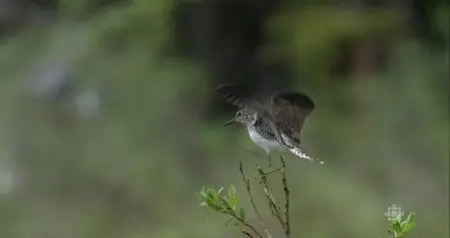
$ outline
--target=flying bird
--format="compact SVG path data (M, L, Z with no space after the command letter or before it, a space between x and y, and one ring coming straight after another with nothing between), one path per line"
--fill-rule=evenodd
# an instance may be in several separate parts
M239 108L234 118L225 124L224 127L236 123L240 123L246 126L250 137L253 142L267 153L270 163L271 153L275 151L289 151L300 158L316 162L323 164L323 162L309 156L304 149L300 139L302 128L308 115L312 112L315 107L314 102L306 95L300 92L288 91L281 91L276 93L271 96L269 105L264 104L248 91L247 88L241 85L233 85L228 84L218 86L216 89L224 98L229 103Z

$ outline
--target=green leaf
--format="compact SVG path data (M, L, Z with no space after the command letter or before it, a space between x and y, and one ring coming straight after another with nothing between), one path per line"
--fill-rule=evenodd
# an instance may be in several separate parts
M200 196L203 198L206 198L207 196L206 188L204 186L200 192Z
M223 211L224 209L220 206L219 205L212 203L214 204L208 204L208 208L209 207L212 209L222 213L225 211Z
M409 231L417 224L413 221L409 223L404 226L402 232L405 234L409 232Z
M409 213L407 217L402 223L402 227L406 224L411 223L413 220L415 215L414 213L410 213L410 215Z
M397 233L399 233L401 231L401 227L399 222L398 221L394 221L392 224L394 232Z
M225 227L226 227L236 218L232 217L225 223Z
M221 205L223 206L225 210L232 212L234 211L227 197L222 197L221 199L220 197Z
M208 194L206 201L208 204L215 204L216 202L216 200L213 194Z
M415 225L415 221L414 223L413 219L415 215L414 213L410 213L407 217L407 218L400 222L400 228L401 226L400 235L406 235Z
M228 192L229 192L229 198L231 201L231 205L234 211L235 209L236 211L237 203L236 190L234 186L232 184L231 186Z
M215 190L211 190L209 194L209 198L208 196L210 202L216 204L218 204L219 200L219 195Z
M244 208L241 208L240 211L240 218L245 221L246 220L246 216L245 213Z

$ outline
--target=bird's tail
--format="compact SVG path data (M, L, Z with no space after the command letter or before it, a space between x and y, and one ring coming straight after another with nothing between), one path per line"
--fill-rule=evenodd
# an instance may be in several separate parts
M313 158L307 154L304 150L298 147L295 147L288 150L297 156L301 158L315 162L317 162L321 164L325 163L324 162L317 159Z

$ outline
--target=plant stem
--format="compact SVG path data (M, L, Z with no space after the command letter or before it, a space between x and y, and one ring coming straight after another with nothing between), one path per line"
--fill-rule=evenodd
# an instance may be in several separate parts
M252 206L259 219L260 223L264 230L267 236L267 238L272 238L272 236L269 231L265 224L263 219L257 207L252 194L251 189L250 182L248 178L246 178L243 168L243 165L241 160L240 162L239 169L244 183Z
M290 191L288 187L285 168L286 168L286 165L283 157L279 157L281 158L282 166L282 179L283 187L285 198L285 204L284 223L285 233L288 238L289 238L291 233L290 224L290 211L289 213L290 205Z

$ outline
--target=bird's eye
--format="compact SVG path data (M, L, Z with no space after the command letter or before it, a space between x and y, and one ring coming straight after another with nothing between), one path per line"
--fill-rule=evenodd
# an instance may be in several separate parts
M239 112L238 111L237 116L241 116L241 112Z

